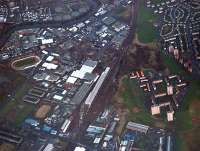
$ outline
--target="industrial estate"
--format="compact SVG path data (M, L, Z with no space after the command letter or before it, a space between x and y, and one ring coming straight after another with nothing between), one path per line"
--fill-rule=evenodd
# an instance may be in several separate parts
M138 151L199 151L200 141L200 36L200 2L196 0L0 0L0 151Z

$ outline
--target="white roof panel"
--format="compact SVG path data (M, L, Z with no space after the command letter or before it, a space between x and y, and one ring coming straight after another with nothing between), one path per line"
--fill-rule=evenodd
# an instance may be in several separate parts
M87 150L83 147L76 147L74 151L85 151Z
M63 97L58 95L54 95L53 98L57 100L62 100L63 98Z
M50 63L45 62L42 66L43 67L44 67L49 70L53 69L57 69L58 65L57 65Z
M85 75L85 72L83 71L78 70L74 71L71 75L73 77L80 78L78 79L83 79Z
M52 56L48 56L46 60L46 61L50 62L53 61L54 57Z
M97 82L95 86L88 96L85 102L85 104L90 106L94 100L98 92L107 76L110 70L110 67L107 67L103 73L102 73Z
M92 73L94 69L94 67L86 66L87 65L82 65L81 69L80 70L81 72L88 73L86 72L91 73Z
M77 80L77 78L75 77L69 77L66 82L69 83L70 83L74 84Z
M42 44L48 44L53 43L53 39L42 39Z

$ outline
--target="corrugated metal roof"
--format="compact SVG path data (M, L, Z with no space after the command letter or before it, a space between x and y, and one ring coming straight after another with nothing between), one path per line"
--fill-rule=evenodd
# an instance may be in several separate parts
M110 70L110 67L107 67L103 73L101 75L92 91L90 93L85 102L85 104L90 106L94 100L98 92L107 76Z
M78 91L72 99L71 103L72 102L74 104L80 104L89 92L91 88L91 87L93 84L94 83L91 84L87 83L83 83L83 84L79 89Z
M85 61L84 64L85 65L91 67L96 67L98 63L97 61L89 60L89 59Z

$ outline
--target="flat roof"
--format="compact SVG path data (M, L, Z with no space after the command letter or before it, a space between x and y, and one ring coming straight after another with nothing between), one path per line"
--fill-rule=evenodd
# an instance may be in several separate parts
M85 61L84 64L85 65L91 67L96 67L98 63L99 62L95 61L89 59Z
M77 80L77 78L75 77L69 77L66 82L69 83L74 84Z
M53 61L54 57L55 56L48 56L46 60L46 61L50 62Z
M87 83L83 83L81 87L79 89L75 95L72 99L71 103L76 104L80 104L86 97L90 90L92 85L93 85L93 83L89 84Z
M83 147L76 147L74 151L85 151L87 150Z
M94 100L98 92L107 76L110 70L110 67L107 67L103 73L101 75L92 91L90 93L85 102L85 104L90 106Z

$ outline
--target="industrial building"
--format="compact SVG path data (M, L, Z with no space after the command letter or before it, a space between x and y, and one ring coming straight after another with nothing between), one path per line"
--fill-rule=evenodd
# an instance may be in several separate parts
M148 132L149 126L144 125L132 122L128 122L127 126L126 127L127 129L138 132L143 133L147 134L146 133Z

